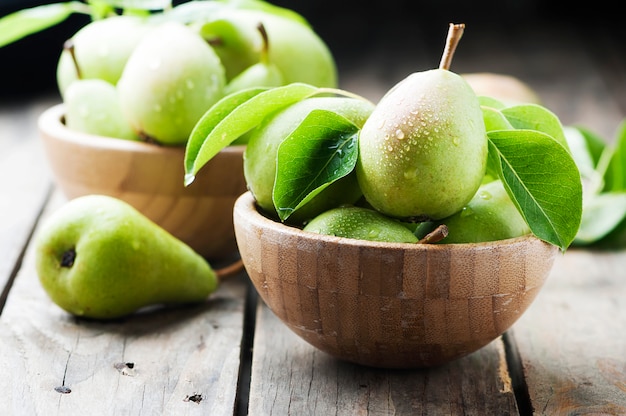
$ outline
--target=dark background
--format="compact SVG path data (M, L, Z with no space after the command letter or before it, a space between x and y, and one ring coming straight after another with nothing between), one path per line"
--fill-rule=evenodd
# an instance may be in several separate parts
M357 58L361 57L374 47L383 48L388 47L401 51L398 55L411 54L411 47L414 42L430 42L437 48L442 48L449 22L466 22L467 29L489 31L495 36L507 30L531 31L538 25L576 24L582 31L603 31L620 38L622 29L618 20L619 14L609 6L608 1L597 1L584 4L584 8L576 9L567 1L567 8L553 1L531 0L466 1L460 0L436 1L396 0L377 1L369 3L359 0L302 0L296 1L276 0L271 3L295 10L307 18L315 30L330 47L337 61L340 72L345 68L360 62ZM83 15L72 15L69 19L59 25L24 39L0 49L0 99L28 98L33 95L56 91L55 76L56 63L64 40L68 38L80 27L88 22L89 18ZM19 9L57 1L45 0L1 0L0 5L0 17ZM383 71L386 63L380 62Z

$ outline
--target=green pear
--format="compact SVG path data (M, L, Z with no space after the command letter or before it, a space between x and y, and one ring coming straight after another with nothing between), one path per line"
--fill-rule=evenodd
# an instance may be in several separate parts
M305 231L348 238L365 240L386 242L417 243L418 239L409 228L404 225L399 221L386 216L377 211L363 207L353 206L342 206L333 208L320 214L309 222L303 229Z
M257 29L259 24L263 25L271 42L269 50L269 59L281 72L285 85L294 82L301 82L320 87L337 87L338 77L335 60L329 48L317 33L306 22L259 10L224 8L212 18L200 25L199 31L205 39L210 41L225 67L227 79L230 80L250 66L259 62L263 49L263 38Z
M218 57L210 46L194 31L181 23L168 21L159 25L149 32L135 48L128 61L117 85L121 108L134 130L146 140L165 145L181 145L185 144L194 126L205 112L216 102L223 97L225 82L224 70Z
M500 240L522 236L531 233L528 225L510 198L500 180L496 180L480 186L476 194L462 210L447 218L438 221L433 225L446 224L449 234L439 243L474 243Z
M279 145L301 123L312 110L321 109L332 111L345 117L360 128L374 108L373 104L366 100L358 98L331 96L333 97L313 97L302 100L270 116L259 126L248 133L248 141L244 154L244 174L248 188L254 196L259 206L268 213L276 214L272 196L276 172L276 159ZM351 204L357 201L362 195L354 174L350 174L330 185L305 205L293 213L289 218L289 222L296 223L304 222L333 207L343 204Z
M70 200L50 216L37 235L35 242L36 269L42 286L53 302L69 313L79 316L96 319L109 319L123 317L147 306L194 303L204 301L218 286L218 277L206 260L188 246L154 223L130 205L116 198L102 195L87 195Z
M123 115L120 106L116 88L108 82L100 79L79 79L69 85L64 96L65 116L65 124L69 129L95 135L130 140L140 140Z
M446 57L439 68L412 73L389 90L381 99L359 134L359 156L356 169L359 184L367 201L376 209L392 217L420 220L445 218L460 210L475 194L485 174L488 145L486 130L480 105L476 94L461 76L448 70L449 61Z
M67 41L57 64L57 82L59 90L63 97L68 86L77 79L102 79L114 85L118 82L129 56L142 38L150 29L150 25L141 17L125 15L121 15L93 21L82 27Z
M269 41L265 27L261 24L257 27L263 38L263 46L260 57L260 61L247 68L232 79L225 87L225 94L230 94L237 91L253 87L276 87L284 85L284 79L279 69L269 58Z

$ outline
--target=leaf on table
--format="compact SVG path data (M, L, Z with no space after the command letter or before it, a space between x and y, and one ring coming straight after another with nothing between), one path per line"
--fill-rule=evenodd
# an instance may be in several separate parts
M273 192L274 204L281 220L285 220L295 211L332 183L350 173L355 167L358 154L358 127L343 116L327 110L313 110L281 144L278 149L276 179Z
M568 150L552 137L539 131L531 130L503 130L488 132L490 162L497 170L509 195L534 234L539 238L560 248L563 252L574 239L579 228L582 214L582 185L579 171Z

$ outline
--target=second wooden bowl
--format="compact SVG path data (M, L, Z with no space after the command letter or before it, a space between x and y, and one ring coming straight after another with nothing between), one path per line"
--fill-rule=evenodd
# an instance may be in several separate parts
M207 259L222 259L238 254L233 226L232 213L235 199L247 190L243 173L243 146L226 147L204 167L190 186L184 187L184 147L166 147L145 143L91 135L70 130L63 124L63 104L58 104L44 111L40 117L38 126L47 158L56 181L63 193L70 199L87 194L103 194L113 196L128 202L149 218L186 243Z
M241 257L250 278L264 302L291 330L315 347L338 358L364 365L388 368L413 368L439 365L469 354L488 344L506 331L524 312L535 298L551 270L558 248L531 236L486 243L437 245L421 244L380 243L315 234L282 224L264 216L258 211L252 194L248 191L236 201L234 211L234 226Z

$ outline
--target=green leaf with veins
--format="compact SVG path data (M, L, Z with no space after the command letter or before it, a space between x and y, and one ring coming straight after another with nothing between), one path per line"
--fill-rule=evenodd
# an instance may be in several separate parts
M285 107L324 90L304 83L294 83L284 86L272 88L260 87L236 92L223 98L211 107L201 118L195 126L186 145L185 164L185 185L189 185L194 179L199 170L222 149L256 126L268 115Z
M563 252L573 241L579 228L582 214L582 185L578 168L568 150L559 142L543 132L532 130L503 130L488 132L490 163L498 170L498 175L503 182L509 195L526 221L534 235L543 240L560 247Z
M533 130L545 133L553 138L568 150L568 145L563 131L563 127L558 117L552 112L543 106L536 104L522 104L504 108L501 111L515 129Z
M359 128L346 118L331 111L323 110L313 110L299 125L279 146L277 154L277 166L276 177L273 193L273 201L280 219L284 221L296 210L304 205L329 185L347 175L354 169L358 155L358 136Z

